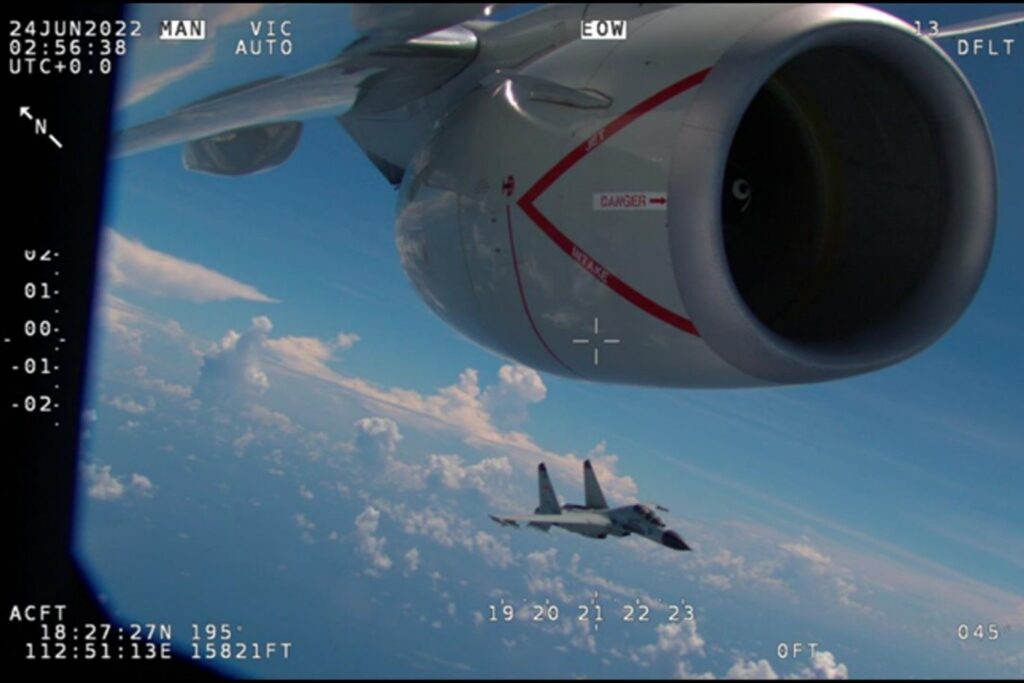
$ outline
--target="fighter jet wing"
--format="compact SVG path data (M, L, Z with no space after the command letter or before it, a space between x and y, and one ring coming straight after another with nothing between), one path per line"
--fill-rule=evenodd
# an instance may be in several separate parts
M490 5L464 4L460 5L356 5L353 9L353 24L364 34L332 61L299 74L263 80L236 87L187 106L164 117L120 132L114 140L114 154L123 156L170 145L205 141L192 150L193 170L226 174L254 173L280 163L293 151L303 119L337 115L366 99L372 101L373 108L393 104L396 97L417 97L422 89L429 91L465 67L476 56L477 42L472 31L446 28L489 11ZM281 122L292 122L290 128L281 129Z
M560 514L542 514L502 516L490 515L491 519L505 526L515 526L532 523L555 525L564 527L579 526L593 527L598 526L611 526L609 519L602 515L584 512L571 512Z

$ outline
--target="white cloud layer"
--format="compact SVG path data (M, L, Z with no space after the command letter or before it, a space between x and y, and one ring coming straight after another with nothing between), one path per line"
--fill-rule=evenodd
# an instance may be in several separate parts
M198 303L236 299L267 303L272 303L276 301L255 288L199 264L184 260L153 249L112 229L106 230L106 250L104 256L104 266L110 285L116 288L134 289L152 295L186 300Z
M504 365L498 371L498 384L481 389L477 370L468 368L460 374L457 382L428 395L402 388L385 389L359 378L344 375L326 366L331 347L328 343L307 338L283 338L268 341L265 345L287 370L326 382L363 399L390 417L416 421L418 427L430 429L444 428L456 432L472 447L497 450L524 471L532 473L538 462L546 462L553 475L576 484L581 476L583 459L590 456L606 494L618 503L634 502L637 488L632 478L616 474L617 456L606 453L601 444L584 458L573 453L561 454L543 449L525 432L502 428L499 424L522 413L527 405L544 400L547 390L538 372L522 366Z

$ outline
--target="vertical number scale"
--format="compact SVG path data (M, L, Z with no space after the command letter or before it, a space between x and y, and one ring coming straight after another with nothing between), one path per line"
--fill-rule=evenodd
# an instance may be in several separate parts
M7 320L8 325L14 324L17 333L6 335L3 340L10 361L9 372L22 375L23 381L7 383L23 389L11 399L10 408L17 416L36 415L52 420L53 426L60 426L59 417L54 413L60 408L59 357L61 347L66 341L60 326L59 253L49 249L28 248L21 253L23 280L17 283L18 291L5 292L6 297L21 297L22 320Z

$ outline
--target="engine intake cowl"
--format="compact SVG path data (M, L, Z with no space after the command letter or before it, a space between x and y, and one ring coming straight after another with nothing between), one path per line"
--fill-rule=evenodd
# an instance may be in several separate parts
M685 111L670 165L669 228L674 274L687 309L706 342L723 358L746 373L773 383L813 382L865 372L903 360L934 342L957 320L974 296L986 269L995 233L996 179L988 130L978 103L956 66L936 47L893 18L865 7L808 6L787 10L739 39L718 61Z

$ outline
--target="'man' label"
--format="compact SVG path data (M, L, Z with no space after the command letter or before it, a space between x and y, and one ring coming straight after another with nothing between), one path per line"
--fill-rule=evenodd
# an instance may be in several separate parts
M667 194L663 192L604 192L593 194L593 210L598 211L665 211L667 206Z
M205 20L197 19L191 19L187 20L161 20L160 27L159 40L205 40L206 36L206 24Z

